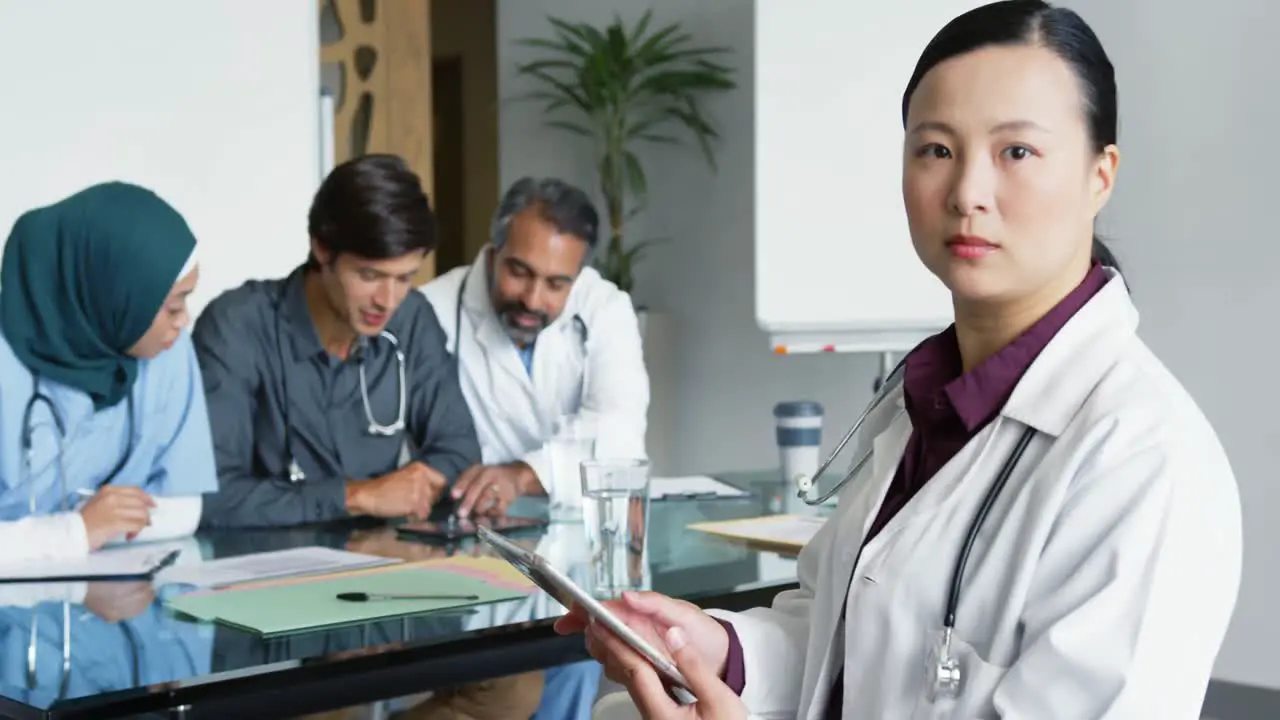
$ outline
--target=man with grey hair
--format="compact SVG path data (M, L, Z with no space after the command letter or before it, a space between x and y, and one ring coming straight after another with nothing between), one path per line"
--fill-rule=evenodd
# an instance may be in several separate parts
M548 495L553 500L578 482L577 477L553 477L547 443L567 419L578 419L595 427L596 451L614 457L644 458L649 389L636 313L629 296L587 264L599 237L599 215L585 192L560 180L525 178L516 181L502 198L491 225L491 240L470 266L453 269L422 287L440 319L481 444L482 462L464 471L452 488L458 515L500 515L519 496ZM589 661L548 669L537 719L588 718L600 676L599 665Z
M421 288L440 318L480 440L483 462L464 471L452 488L460 517L475 513L500 516L517 496L555 494L545 445L563 418L585 416L598 431L597 444L614 457L644 457L649 389L636 315L629 296L587 264L599 236L599 215L585 192L558 179L525 178L516 181L502 198L491 225L491 240L469 267L454 268Z

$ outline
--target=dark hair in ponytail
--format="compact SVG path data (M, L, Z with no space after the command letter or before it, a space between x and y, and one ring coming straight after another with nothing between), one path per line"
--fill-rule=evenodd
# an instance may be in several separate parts
M1119 262L1113 253L1096 234L1092 240L1092 260L1104 266L1112 268L1120 272L1122 272Z

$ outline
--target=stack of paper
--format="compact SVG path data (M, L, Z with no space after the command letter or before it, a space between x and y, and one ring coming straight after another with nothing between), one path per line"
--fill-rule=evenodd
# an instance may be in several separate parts
M357 553L319 546L313 546L250 554L169 567L158 575L157 582L161 584L176 584L207 588L223 587L266 579L328 574L343 571L401 563L401 559Z
M774 515L770 516L724 521L697 523L687 526L692 529L736 540L744 541L777 550L799 552L812 538L827 520L823 517L800 515Z
M153 573L173 562L179 554L172 547L148 544L103 550L84 556L12 563L0 562L0 583L27 582L49 582L131 580L150 579Z

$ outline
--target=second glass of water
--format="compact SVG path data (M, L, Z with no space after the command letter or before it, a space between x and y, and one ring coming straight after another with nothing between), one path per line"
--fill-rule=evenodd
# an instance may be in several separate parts
M546 445L551 473L550 483L546 489L550 498L549 514L552 520L575 522L582 520L582 502L580 476L580 464L584 461L593 459L595 454L596 428L590 418L577 416L564 416L558 422L555 434Z
M647 545L648 516L650 503L650 480L649 461L641 459L595 459L581 462L583 518L590 561L590 586L586 590L599 598L616 598L625 590L648 590L649 576Z

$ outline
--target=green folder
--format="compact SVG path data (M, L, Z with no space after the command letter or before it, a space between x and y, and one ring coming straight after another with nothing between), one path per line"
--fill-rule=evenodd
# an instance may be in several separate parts
M198 619L221 623L267 636L353 624L391 617L420 614L516 599L526 596L531 590L506 587L448 570L420 568L401 568L390 570L284 583L263 587L192 593L171 598L165 604L172 609ZM353 602L336 599L338 593L361 592L372 594L428 594L477 595L480 599L473 601L443 600L376 600Z

